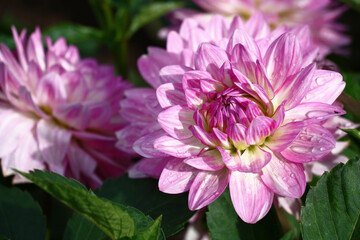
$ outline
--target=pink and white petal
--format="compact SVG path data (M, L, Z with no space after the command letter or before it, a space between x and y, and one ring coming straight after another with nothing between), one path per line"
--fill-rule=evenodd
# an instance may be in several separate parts
M82 176L90 176L94 175L95 170L97 166L96 160L81 148L75 144L70 144L66 155L69 158L68 165L74 175L72 177L76 179L80 180Z
M185 192L189 190L198 172L196 169L184 163L182 159L177 158L173 158L168 161L160 176L159 181L159 190L166 193L175 194Z
M239 161L240 164L237 169L238 171L247 172L257 173L261 171L263 167L267 165L270 162L271 158L271 154L268 152L257 146L253 146L246 149L241 156L241 161ZM240 157L240 153L238 150L238 154Z
M258 174L250 173L245 173L237 171L232 171L230 176L229 187L231 199L234 207L237 213L244 222L251 223L255 223L264 217L270 209L272 204L274 195L272 191L266 187L267 186L263 183Z
M303 163L315 161L320 159L330 153L335 146L335 140L332 134L326 129L320 125L316 124L310 124L312 125L305 126L299 136L288 148L281 152L284 157L289 160L296 163Z
M201 90L193 89L185 89L185 94L186 100L188 107L194 110L200 108L203 103L207 100L207 96Z
M227 52L233 52L234 47L238 44L240 44L246 48L250 54L251 58L251 60L255 63L257 59L261 60L261 56L260 51L253 37L251 37L245 29L240 28L235 30L233 34L229 40L227 47Z
M221 155L220 154L217 150L210 150L202 153L197 157L191 157L184 160L184 164L185 163L191 166L200 170L211 171L217 171L223 168L224 166Z
M293 108L286 112L284 123L295 121L304 121L305 125L322 122L330 118L340 115L345 114L345 112L342 107L334 105L330 105L325 103L310 102L308 103L302 103Z
M217 147L217 149L220 153L222 158L222 160L225 164L227 168L233 171L242 170L243 165L240 151L233 152L230 150L224 149L220 147Z
M218 145L222 146L223 148L230 149L231 147L231 145L229 141L228 136L227 134L221 131L217 128L213 128L212 131L213 129L213 134L215 138L218 142Z
M181 83L166 83L159 86L156 91L157 99L159 103L162 108L165 108L176 105L186 105L186 100L184 92Z
M175 31L170 31L168 35L167 34L166 48L168 52L171 52L176 54L180 54L181 52L184 48L184 42L180 35Z
M316 70L314 73L312 84L310 85L310 89L304 98L302 102L319 102L323 103L332 104L339 96L345 87L345 82L341 80L343 79L341 74L333 71L323 70Z
M262 12L258 11L249 18L246 22L244 27L248 32L248 34L254 38L256 40L264 38L268 36L271 30L267 21L266 18Z
M195 70L197 71L190 71L185 73L182 80L183 84L183 89L190 89L195 88L200 89L200 80L203 79L213 79L212 75L208 72L206 70L204 71L199 71Z
M204 130L200 127L196 125L193 125L189 127L189 129L192 133L192 135L196 138L202 143L205 145L212 147L215 147L216 145L215 139L214 139L212 135Z
M206 29L209 34L210 39L211 39L216 42L218 42L224 38L227 37L227 25L224 18L220 15L216 15L212 17L208 24L208 28Z
M84 103L90 114L90 120L89 127L92 128L101 128L105 125L110 122L113 114L113 110L111 105L107 102L93 102L91 103Z
M81 131L85 130L88 126L91 119L90 117L91 117L90 113L87 107L80 103L71 103L67 104L62 104L53 109L53 115L59 120L64 123L65 123L74 128Z
M25 49L23 43L20 38L15 27L13 25L11 28L14 39L15 45L16 45L17 55L20 61L21 65L25 72L28 70L28 65L25 54Z
M285 82L287 76L290 76L298 72L301 66L302 60L301 50L300 45L294 34L288 33L284 33L271 44L268 49L264 57L264 64L266 68L267 74L270 80L275 91Z
M269 148L275 153L280 152L284 150L291 145L291 144L298 136L302 130L304 126L303 122L291 122L277 129L275 133L271 136L269 136L266 140L265 145Z
M277 196L274 198L274 202L275 206L281 207L287 212L292 215L296 217L296 219L300 220L300 214L301 208L303 205L301 199L295 198L291 198L285 197Z
M188 202L190 210L197 210L206 206L218 198L223 192L226 188L228 184L229 180L229 171L225 168L221 169L223 170L212 172L204 171L200 171L197 175L192 184L189 193L189 197Z
M179 140L171 137L169 136L164 136L155 140L154 145L155 149L157 149L162 152L170 155L175 157L184 158L195 156L197 156L202 150L202 149L206 147L195 138L194 137L186 139Z
M198 70L206 71L210 73L212 76L216 77L218 70L220 69L224 62L229 60L227 53L222 49L210 43L202 43L199 47L195 55L195 68Z
M171 158L167 157L162 157L164 158L155 157L157 158L144 158L142 159L130 168L128 172L130 178L145 178L150 177L154 178L159 179L163 170Z
M321 176L325 171L330 172L332 168L341 163L345 163L344 164L349 160L346 156L342 155L336 155L330 154L328 155L319 161L314 162L310 164L308 164L311 170L311 173L316 175Z
M267 136L271 135L275 129L276 123L276 121L271 118L263 116L256 117L258 118L253 119L248 128L246 132L246 141L247 145L254 145L263 142Z
M281 196L289 197L294 198L300 198L304 192L306 185L306 179L304 171L302 164L289 162L280 155L273 154L271 160L262 170L261 178L264 184L275 193Z
M286 101L284 106L286 110L292 109L297 106L304 98L308 92L310 87L310 86L316 67L314 63L304 68L298 73L294 76L290 76L278 90L272 102L273 102L275 108L281 104L285 99Z
M27 47L27 58L29 62L34 61L39 65L42 70L45 70L46 66L45 65L45 54L42 41L40 29L38 26L35 30L35 32L33 32L29 38L28 44Z
M163 136L164 136L168 135L161 129L156 131L155 131L145 135L136 140L133 145L133 148L135 152L146 158L155 158L168 156L168 155L154 148L154 144L155 140Z
M25 116L11 109L9 109L0 113L1 122L0 123L0 157L4 157L14 151L19 145L19 143L23 137L23 134L29 133L36 123L36 120Z
M184 139L188 138L192 136L192 132L191 132L188 127L195 124L193 117L194 111L187 107L188 106L175 105L161 112L158 116L158 122L167 133L171 136L178 139Z
M49 116L42 111L34 102L31 94L24 86L20 86L18 90L18 99L25 105L23 105L26 109L27 110L35 112L38 116L44 119L50 119L50 116Z
M61 77L57 74L52 72L43 76L38 83L36 87L36 101L38 105L55 107L59 104L65 103L67 97L67 93L63 82Z
M55 124L50 121L45 120L41 120L37 123L36 132L38 143L39 151L40 151L43 159L48 165L51 171L52 170L61 164L69 148L70 143L72 135L70 131L59 127Z
M257 60L257 56L250 52L248 50L245 46L241 44L236 44L238 45L235 45L232 52L231 53L231 62L236 70L240 71L244 76L248 77L251 82L257 82L256 77L257 66L256 62Z
M182 79L184 74L192 69L188 67L180 65L172 65L168 66L162 67L159 73L160 77L162 83L177 83L181 84L182 83Z
M18 142L19 146L22 146L13 150L13 152L2 157L2 161L1 162L3 174L4 176L8 176L14 174L14 171L11 169L16 169L20 171L28 173L30 171L36 169L40 169L42 170L46 168L44 163L41 158L40 154L38 150L37 143L33 131L30 131L22 133L21 137Z
M159 66L159 64L153 62L155 61L150 57L146 55L142 55L138 60L137 65L141 75L152 87L156 88L161 85L161 81L160 79L159 72L162 67L163 66Z

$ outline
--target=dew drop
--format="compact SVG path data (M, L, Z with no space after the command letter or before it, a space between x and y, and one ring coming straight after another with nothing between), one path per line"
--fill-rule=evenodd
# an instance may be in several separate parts
M292 173L291 172L290 177L294 178L296 176Z

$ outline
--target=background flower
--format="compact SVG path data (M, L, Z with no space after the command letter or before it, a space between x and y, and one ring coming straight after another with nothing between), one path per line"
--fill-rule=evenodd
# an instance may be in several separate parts
M126 120L119 115L119 107L118 103L124 96L124 90L131 88L130 84L122 80L120 76L114 76L112 67L98 64L94 59L80 59L77 48L73 46L67 46L65 39L60 37L54 44L50 38L46 38L47 52L43 49L41 33L38 27L26 41L26 33L24 29L19 36L14 26L12 29L17 51L13 53L3 44L0 45L0 71L1 101L0 112L1 116L0 129L1 148L0 152L2 169L5 176L13 174L12 168L27 172L33 169L47 169L77 179L90 186L98 186L104 178L111 176L118 176L127 170L131 163L129 155L122 152L115 148L115 131L121 129L127 125ZM13 182L19 182L23 180L20 176L16 175Z

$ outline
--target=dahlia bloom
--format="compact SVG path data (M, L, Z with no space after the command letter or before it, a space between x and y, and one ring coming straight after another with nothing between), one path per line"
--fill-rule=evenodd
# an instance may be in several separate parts
M131 88L130 84L122 80L120 76L114 76L112 67L98 64L94 59L80 59L78 49L73 46L67 46L65 39L60 37L54 44L50 38L46 38L47 52L43 47L40 29L36 28L27 41L25 29L19 36L14 26L12 30L16 47L16 52L12 53L4 44L0 44L0 113L2 121L0 123L0 153L2 170L5 177L13 173L12 168L27 172L34 169L47 169L78 180L90 186L98 186L105 177L117 176L126 171L130 164L130 156L119 150L115 147L116 139L114 132L126 126L128 122L120 116L118 103L124 96L124 90ZM15 175L14 183L24 181L19 175Z
M346 30L345 26L336 22L337 18L346 10L346 7L337 7L333 0L310 0L304 1L290 0L264 0L260 1L256 0L219 0L193 0L197 5L211 13L202 13L197 11L185 9L177 10L169 16L175 23L190 17L203 24L206 23L213 13L221 14L230 18L235 15L240 15L246 19L256 13L261 12L265 14L267 19L273 27L277 27L283 25L294 27L306 24L309 25L312 33L313 43L319 47L320 51L320 58L333 51L342 52L341 47L349 43L350 39L342 33Z
M345 86L341 75L332 71L318 70L313 62L314 56L307 46L312 41L303 34L286 33L265 34L266 24L260 23L253 24L253 32L236 17L229 26L224 19L217 16L211 20L208 31L197 27L190 21L184 21L179 34L173 32L168 35L167 50L151 48L150 53L139 60L139 67L143 76L156 90L158 102L148 101L147 107L156 109L158 124L151 122L154 131L147 129L149 133L136 141L134 149L146 158L138 169L152 171L160 174L159 187L161 191L173 194L189 191L189 208L193 210L200 209L215 200L229 186L232 202L237 213L245 222L254 223L261 219L270 209L275 195L293 198L301 197L307 184L303 164L319 160L330 153L335 146L335 137L324 125L325 121L345 112L334 102ZM149 116L147 124L154 118ZM159 162L150 162L155 158Z

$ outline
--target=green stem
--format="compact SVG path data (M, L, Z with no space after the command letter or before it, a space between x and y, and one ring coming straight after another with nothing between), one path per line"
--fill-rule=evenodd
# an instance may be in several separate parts
M114 56L115 60L116 72L121 75L122 75L123 78L127 78L128 76L128 66L129 68L128 59L128 39L124 38L114 42Z

